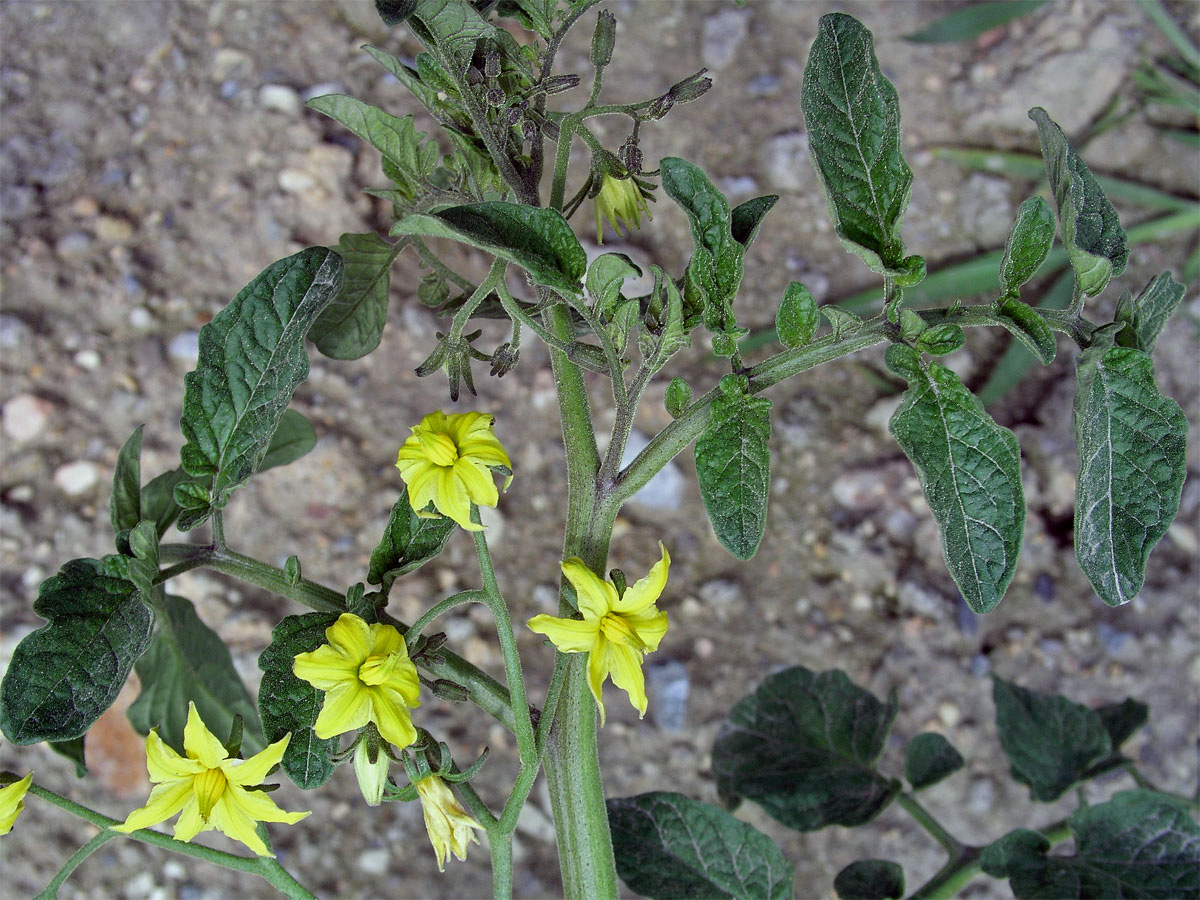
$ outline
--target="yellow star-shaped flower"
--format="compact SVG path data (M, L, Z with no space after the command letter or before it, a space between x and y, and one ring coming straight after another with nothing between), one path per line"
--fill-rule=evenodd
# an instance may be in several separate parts
M327 643L310 652L296 655L293 665L293 674L325 692L324 702L314 727L316 735L324 739L359 729L373 721L384 739L400 748L410 746L418 737L408 710L419 706L420 683L415 665L409 657L404 639L394 626L383 624L369 624L358 616L345 612L326 631Z
M479 531L482 527L471 522L471 504L495 507L498 502L498 494L490 469L506 475L505 490L512 479L511 463L505 449L492 432L495 417L477 412L447 415L439 410L424 417L400 449L396 464L407 486L410 504L419 516L430 517L440 514L452 519L468 531ZM438 513L425 510L431 502Z
M640 229L642 212L650 219L647 202L639 186L632 176L621 178L605 172L602 177L600 190L593 200L596 221L597 243L603 244L603 228L605 219L619 236L623 236L622 225L633 230Z
M24 799L32 780L32 772L23 778L0 788L0 836L9 834L18 816L24 807Z
M290 740L290 734L247 760L230 758L221 741L208 730L193 704L189 702L189 712L184 734L185 756L181 756L161 739L154 729L146 737L147 770L154 787L145 806L130 813L124 823L112 827L116 831L127 833L154 825L182 812L174 827L175 839L190 842L198 833L215 829L243 843L260 856L273 856L256 831L256 822L278 822L294 824L311 813L282 811L265 792L250 789L262 782L270 770L279 763Z
M461 861L465 860L469 842L479 843L473 830L482 830L482 826L464 809L442 779L436 775L429 775L416 782L416 789L421 800L424 818L428 834L437 856L439 871L444 871L444 864L449 852Z
M603 682L610 674L614 685L628 693L632 705L644 716L648 702L645 691L642 665L645 654L656 650L668 627L668 617L654 605L666 586L670 561L669 554L660 542L661 558L644 578L629 586L619 596L615 585L598 577L576 557L562 563L562 572L575 589L582 620L539 615L528 621L531 630L546 635L561 652L589 652L588 684L599 708L602 725L606 716L601 692Z

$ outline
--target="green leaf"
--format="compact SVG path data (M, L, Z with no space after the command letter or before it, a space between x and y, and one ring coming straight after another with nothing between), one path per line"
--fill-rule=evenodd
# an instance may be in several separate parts
M1060 900L1066 898L1149 898L1153 900L1182 900L1200 897L1200 829L1182 802L1151 790L1120 791L1108 802L1080 808L1067 821L1075 837L1075 852L1072 856L1049 855L1051 844L1041 833L1022 829L1012 832L984 849L981 859L982 870L996 878L1008 878L1014 895L1022 900Z
M127 560L127 576L143 597L152 597L156 591L153 582L159 568L158 553L158 535L155 523L150 520L142 520L128 534L128 542L133 558Z
M894 691L885 705L850 681L839 669L818 674L798 665L768 677L754 693L742 699L732 709L713 746L712 763L719 793L726 797L745 797L758 803L772 817L795 830L812 831L834 824L854 826L866 823L888 805L901 788L899 782L881 775L874 767L889 734L897 709Z
M119 452L113 476L113 487L110 502L110 518L114 531L118 533L134 527L141 518L141 491L140 456L144 426L139 425L127 440Z
M908 745L905 766L905 777L915 790L920 790L938 782L962 768L965 762L962 756L943 735L935 733L928 732L916 735Z
M901 331L901 338L906 341L915 341L929 326L915 310L905 308L899 311L899 323Z
M919 364L915 370L899 371L892 365L893 350L889 349L888 365L910 383L888 426L913 465L940 531L944 555L951 574L969 606L977 613L987 613L999 603L1013 576L1022 540L1025 513L1017 440L1011 431L996 424L953 372L937 364Z
M819 33L811 49L805 72L801 102L809 136L810 155L827 200L837 233L848 250L860 255L873 271L892 276L910 274L911 265L906 263L899 228L910 197L912 173L902 154L899 104L895 88L882 73L874 52L872 33L851 16L833 12L820 18Z
M977 2L944 16L920 31L905 36L906 40L918 43L944 43L970 40L1009 21L1028 15L1044 5L1049 0L999 0L999 2Z
M85 738L82 736L74 739L63 741L47 741L47 746L57 754L71 761L74 765L76 778L84 778L88 773L85 756Z
M285 617L273 630L271 644L259 655L258 666L264 673L259 688L258 703L265 740L272 743L290 732L291 738L281 762L284 771L302 790L322 786L332 775L334 767L328 756L338 749L338 738L319 739L313 730L324 700L324 693L296 676L291 669L297 654L313 651L326 642L325 630L339 618L336 613L310 613Z
M1132 312L1130 322L1137 336L1139 347L1148 354L1152 353L1162 330L1166 322L1178 307L1185 293L1185 285L1174 281L1169 272L1164 272L1151 280L1132 303Z
M1030 787L1032 798L1043 803L1055 800L1075 784L1093 764L1106 758L1112 750L1111 740L1098 713L1061 696L1045 695L1025 689L997 677L993 683L993 697L996 709L996 723L1002 746L1012 765L1012 774L1017 781Z
M1009 298L1002 301L998 306L997 314L1000 324L1014 336L1044 365L1051 363L1055 357L1057 349L1055 337L1045 320L1036 310L1018 300Z
M487 24L471 4L462 0L421 0L408 24L426 46L436 51L443 62L454 67L456 76L463 76L470 65L478 43L482 38L494 38L497 30Z
M607 317L611 315L621 301L623 284L626 279L640 277L642 272L627 255L618 253L604 253L594 259L586 272L585 285L588 293L592 298L595 310L599 315Z
M49 623L24 638L15 649L0 687L0 728L14 744L29 744L45 741L66 741L82 736L116 698L137 658L144 652L150 640L153 616L127 575L125 558L111 555L103 559L75 559L62 566L58 573L42 583L32 610Z
M256 753L265 746L256 708L235 667L228 648L221 638L198 617L192 603L187 598L166 594L156 631L148 649L135 666L143 690L126 712L134 728L143 735L156 727L161 738L178 752L184 753L183 740L189 702L194 702L202 720L213 733L222 736L230 732L235 714L243 717L243 744L248 753Z
M190 480L190 476L179 467L163 473L152 479L141 489L140 506L142 517L154 521L157 527L160 539L181 514L181 507L175 502L174 493L176 487Z
M838 873L834 881L834 888L840 900L892 900L903 897L905 881L902 867L893 861L869 859L853 862Z
M1149 355L1137 349L1093 347L1079 355L1076 374L1075 429L1080 461L1075 501L1075 544L1077 561L1099 597L1113 607L1135 598L1144 583L1146 561L1152 549L1165 534L1177 512L1186 470L1185 452L1187 423L1179 404L1158 392Z
M686 272L685 300L699 303L705 326L715 334L730 333L737 325L731 308L742 278L745 246L733 237L731 212L727 199L712 184L702 170L684 159L669 157L661 160L662 185L666 193L686 214L690 223L694 246L693 255Z
M181 427L187 442L180 453L184 469L193 477L212 476L211 504L218 509L224 506L233 490L255 473L297 385L308 375L308 360L303 341L311 323L340 288L342 260L331 250L317 246L270 265L199 333L200 354L197 369L187 375Z
M744 247L748 249L756 237L766 214L775 206L779 199L779 195L765 195L745 201L732 209L731 216L731 232L733 239Z
M540 36L548 40L553 36L553 21L555 6L555 0L515 0L515 5L524 15L530 28Z
M787 287L776 316L776 332L780 341L786 348L790 349L810 343L818 329L820 320L817 302L811 293L803 284L793 281Z
M885 363L890 371L897 376L911 383L925 377L920 356L914 349L903 344L890 344L885 354Z
M767 836L718 807L694 800L679 793L651 792L631 797L609 799L607 807L618 873L631 890L650 898L742 898L791 900L794 868Z
M1061 130L1039 106L1028 113L1038 127L1042 153L1051 189L1056 201L1063 242L1076 275L1078 288L1084 296L1095 296L1102 291L1110 279L1124 271L1128 258L1128 240L1113 206Z
M855 333L863 327L864 321L861 317L833 305L819 306L819 311L830 323L835 339L840 339Z
M395 117L376 107L350 96L339 94L327 94L307 100L307 106L339 122L382 154L387 175L410 201L417 196L421 185L431 172L437 159L436 153L431 161L429 152L422 146L427 134L416 131L412 116Z
M1109 735L1114 751L1138 730L1148 722L1149 710L1147 705L1128 697L1123 703L1105 705L1097 708L1096 711Z
M404 241L391 244L372 232L363 234L343 233L335 249L344 263L344 275L340 291L316 319L309 332L309 337L324 355L337 359L358 359L374 350L379 343L386 323L391 265L405 245Z
M948 323L927 328L922 331L916 341L916 348L919 352L923 352L938 356L947 355L956 351L962 347L965 341L965 337L961 327L955 324Z
M438 555L455 529L455 521L444 517L430 518L418 517L411 507L407 491L403 491L394 503L380 543L372 552L369 566L368 583L381 584L388 590L395 579L414 570Z
M375 0L376 10L387 27L394 27L404 22L416 9L418 0Z
M314 427L300 412L287 408L283 413L258 468L260 472L272 468L289 464L299 459L308 453L315 447L317 439Z
M682 378L676 377L669 382L665 392L665 405L670 415L674 418L679 418L692 403L692 389Z
M1018 211L1016 219L1007 239L1001 263L999 277L1003 297L1015 299L1019 294L1020 288L1034 276L1045 261L1052 247L1055 233L1054 215L1048 204L1040 197L1035 196L1024 201Z
M410 215L395 224L390 231L394 235L407 234L450 238L484 250L525 269L537 283L571 294L578 294L587 266L587 256L562 214L551 208L536 208L513 203L492 201L448 208L432 214Z
M718 539L737 559L748 560L755 554L764 534L769 487L770 453L770 400L763 397L752 397L747 392L744 378L727 374L720 383L720 393L713 403L708 423L696 442L694 452L701 494Z

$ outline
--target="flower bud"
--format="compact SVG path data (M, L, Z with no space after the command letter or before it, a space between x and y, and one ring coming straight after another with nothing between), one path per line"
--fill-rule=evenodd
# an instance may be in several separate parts
M433 694L440 699L452 702L467 702L470 698L470 691L465 687L455 682L444 679L436 679L430 685L430 689Z
M550 76L544 79L541 83L541 89L547 94L554 94L564 92L572 89L576 87L580 84L581 80L580 76L576 74L560 74Z
M492 356L492 363L490 374L495 377L502 377L515 367L519 359L519 351L509 343L505 343L496 349Z
M387 782L390 761L382 746L381 739L373 726L364 731L355 748L353 763L359 786L365 801L370 806L380 806Z
M500 63L500 55L498 51L494 49L488 49L485 55L485 74L488 79L494 79L499 77L501 68Z
M684 103L697 99L709 90L712 86L712 79L704 76L708 69L701 69L700 71L682 80L671 87L668 93L675 102Z
M591 49L591 64L596 68L603 68L610 62L615 44L616 28L616 19L609 11L601 11L598 16L596 27L593 35Z

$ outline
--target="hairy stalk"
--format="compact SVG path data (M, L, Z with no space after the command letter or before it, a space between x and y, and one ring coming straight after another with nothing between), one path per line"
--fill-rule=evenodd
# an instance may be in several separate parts
M58 891L78 866L103 845L119 837L119 833L105 830L95 836L72 855L63 865L43 890L35 896L35 900L54 900L58 895Z

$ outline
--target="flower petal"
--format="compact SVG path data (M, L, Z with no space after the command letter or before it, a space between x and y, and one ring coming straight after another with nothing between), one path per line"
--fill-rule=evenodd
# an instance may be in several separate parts
M174 827L174 837L178 840L187 842L192 840L196 835L204 831L210 830L214 827L206 821L201 814L199 801L194 793L184 805L182 812Z
M182 810L190 799L194 802L191 778L159 784L153 788L144 806L131 812L123 823L112 827L116 831L127 833L163 822Z
M481 435L468 440L462 443L459 448L459 457L488 466L502 466L511 468L511 462L506 452L497 439L490 435L485 436Z
M576 590L578 608L587 620L599 620L612 609L617 600L616 588L593 573L577 556L562 562L562 572Z
M596 644L589 654L588 665L588 684L599 710L601 727L605 721L605 709L602 697L602 687L604 679L608 675L607 658L607 653L609 642L600 635Z
M221 763L227 759L229 755L220 740L211 733L201 718L193 702L189 702L189 711L184 733L184 747L189 757L199 761L205 768L212 769L219 768Z
M236 786L230 786L230 801L251 818L257 821L293 824L309 816L312 811L302 811L292 812L281 809L270 796L262 791L250 790Z
M404 655L407 656L407 651L405 643L399 632L394 626L383 623L377 623L369 625L369 647L367 656L385 656L404 647Z
M235 786L248 786L261 784L272 768L280 763L290 741L291 733L271 744L258 753L243 761L232 760L223 765L222 768L230 785Z
M293 674L321 690L327 691L346 681L356 679L363 660L348 659L345 654L329 644L323 644L314 651L298 654L293 661Z
M467 531L482 531L482 526L470 522L470 500L464 484L457 478L453 466L438 470L437 481L437 492L434 499L437 509L444 515L452 519Z
M9 834L18 816L24 807L24 799L32 780L33 773L29 772L24 778L0 788L0 836Z
M481 506L495 507L498 502L498 493L490 471L470 460L461 458L454 464L454 472L456 477L463 485L467 494L471 501Z
M344 612L338 620L326 629L326 638L329 644L337 650L348 660L360 665L368 657L371 637L368 623L359 616Z
M443 468L426 463L421 468L412 470L409 476L404 477L408 487L410 507L419 514L432 502L436 503L438 487L438 477Z
M656 607L652 606L639 613L625 616L626 621L632 626L637 635L646 646L647 652L656 651L668 628L668 617L666 613L658 611Z
M407 707L415 708L419 706L420 681L415 665L410 660L406 659L401 663L395 666L387 678L382 682L374 687L398 693Z
M529 628L536 633L545 635L560 652L579 652L590 651L596 643L599 630L598 622L555 617L543 614L531 618L527 623Z
M404 698L399 692L379 687L369 689L371 709L370 718L377 726L382 737L398 748L404 748L415 742L417 734Z
M148 733L146 740L146 756L147 768L151 782L157 783L188 778L204 770L204 765L196 759L181 756L160 738L155 728Z
M209 817L209 824L230 837L243 843L259 856L273 856L257 833L255 821L237 805L231 792L227 791L218 801Z
M319 738L325 739L362 728L370 719L371 706L370 696L365 687L356 678L352 681L347 681L326 692L322 708L314 727L315 732Z
M662 555L660 561L654 564L648 575L629 586L614 608L618 612L625 614L640 612L655 603L665 589L669 571L670 557L664 545L659 541L659 545Z
M627 692L631 703L639 712L640 717L644 717L648 703L644 685L644 677L642 669L642 654L628 647L610 642L608 646L608 664L614 685Z

